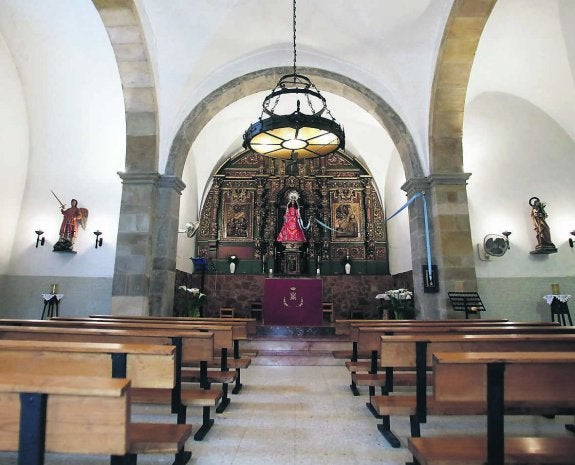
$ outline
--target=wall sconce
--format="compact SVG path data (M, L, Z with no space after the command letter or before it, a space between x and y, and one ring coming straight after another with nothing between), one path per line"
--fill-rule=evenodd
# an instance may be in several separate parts
M102 234L102 232L98 230L97 230L92 233L94 233L96 237L95 244L95 248L101 247L103 243L103 238L99 236L103 235Z
M569 238L569 244L571 248L573 248L575 243L573 239L571 238ZM574 236L575 236L575 230L574 230L569 233Z
M44 234L44 231L40 230L36 230L35 233L37 234L36 247L37 249L39 245L44 246L45 242L45 238L44 237L40 237Z

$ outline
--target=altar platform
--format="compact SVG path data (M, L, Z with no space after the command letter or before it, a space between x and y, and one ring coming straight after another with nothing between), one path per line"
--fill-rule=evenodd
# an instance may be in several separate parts
M249 340L242 343L242 351L253 354L251 363L255 365L278 366L323 366L344 365L345 360L333 358L333 351L349 350L351 344L348 336L335 335L335 329L332 325L314 326L303 326L257 325L256 335Z
M335 337L335 327L331 325L327 324L326 325L316 326L281 325L258 325L256 328L256 336L304 337Z

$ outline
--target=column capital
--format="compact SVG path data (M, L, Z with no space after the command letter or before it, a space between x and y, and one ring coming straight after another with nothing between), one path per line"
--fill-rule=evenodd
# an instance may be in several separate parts
M119 172L117 173L122 180L122 184L152 184L156 185L160 177L159 173L155 172Z
M409 198L417 192L424 191L428 190L430 188L430 184L428 178L422 177L415 177L406 181L400 188L405 191Z
M435 187L437 185L466 185L471 173L435 173L428 176L427 178L431 187Z
M161 175L158 180L158 187L163 188L171 188L175 190L180 195L187 185L178 177L176 176L171 176Z

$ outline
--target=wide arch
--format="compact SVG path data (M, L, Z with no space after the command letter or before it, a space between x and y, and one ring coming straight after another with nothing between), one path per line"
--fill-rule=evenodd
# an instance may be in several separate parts
M463 117L468 83L477 47L483 30L497 0L455 0L446 24L436 64L431 97L429 131L430 173L458 173L463 171L462 137Z
M240 97L272 89L282 75L294 72L290 67L275 67L248 73L232 80L210 93L195 106L182 123L173 140L165 169L165 175L181 177L190 148L199 133L212 117ZM373 116L388 132L400 155L407 178L423 176L422 166L418 152L410 132L406 125L398 114L386 101L369 89L356 81L337 73L317 68L301 67L298 72L311 78L320 89L339 95L358 105Z
M437 58L431 95L429 119L429 176L424 180L408 180L407 190L424 189L429 193L431 216L432 257L440 272L439 293L423 293L421 287L417 289L423 318L445 318L450 305L447 296L447 291L477 291L477 284L466 187L469 173L463 173L462 133L467 87L478 44L486 23L497 0L454 0L444 31ZM412 248L413 264L424 255L419 240ZM416 211L410 209L411 227L421 222Z

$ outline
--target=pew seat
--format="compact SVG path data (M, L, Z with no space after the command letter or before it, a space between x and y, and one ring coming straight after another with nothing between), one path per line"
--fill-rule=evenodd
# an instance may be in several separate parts
M483 437L463 437L451 436L449 437L419 438L410 438L408 442L408 448L420 465L484 465L487 461L487 439ZM517 464L528 465L542 464L573 465L575 456L575 439L548 437L510 437L505 439L505 465Z

